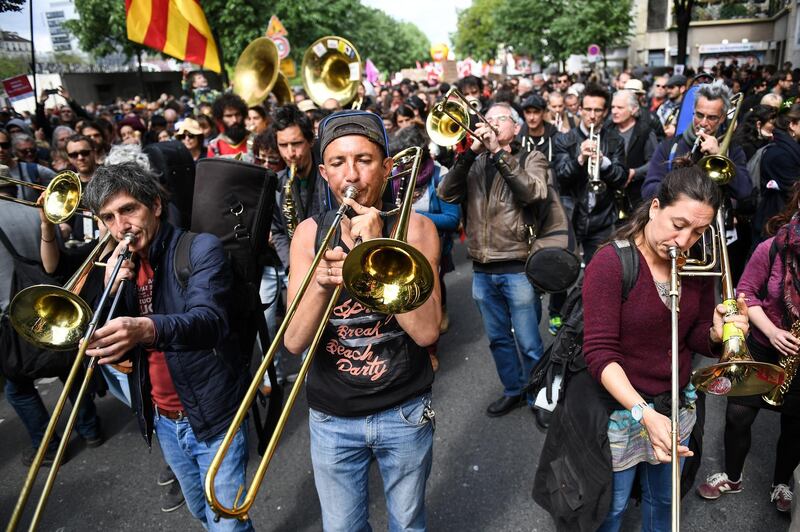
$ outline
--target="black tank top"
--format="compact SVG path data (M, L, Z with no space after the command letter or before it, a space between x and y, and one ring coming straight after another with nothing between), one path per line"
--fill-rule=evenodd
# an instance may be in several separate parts
M343 289L325 328L307 378L307 394L309 405L316 410L332 415L346 417L366 416L389 408L430 390L433 380L433 370L426 349L416 344L400 326L394 316L371 311L353 298ZM322 219L332 220L322 214L314 217L319 229ZM394 226L388 219L384 225L384 236L388 236L388 228ZM346 251L350 250L340 240L337 244Z

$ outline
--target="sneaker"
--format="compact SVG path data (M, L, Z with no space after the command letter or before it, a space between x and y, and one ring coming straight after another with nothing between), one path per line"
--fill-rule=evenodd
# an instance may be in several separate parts
M185 499L178 483L174 481L167 489L162 492L161 501L161 511L167 513L172 512L185 505Z
M713 474L707 478L705 483L701 484L696 491L699 496L708 500L716 500L724 493L737 493L741 492L743 488L741 479L736 482L731 481L728 477L726 473L722 472Z
M549 325L548 330L551 335L555 336L563 325L561 316L556 315L551 317L549 321Z
M176 478L173 472L169 466L165 465L159 473L157 480L157 485L162 486L166 486L171 484L175 482Z
M770 498L771 502L775 502L776 509L781 512L790 512L792 504L793 494L788 485L784 484L773 485Z
M29 467L31 466L38 450L34 448L30 448L22 454L21 460L24 466ZM53 465L57 451L57 447L53 447L46 452L43 458L42 467L49 467ZM61 465L63 465L69 461L69 453L66 452L62 460Z

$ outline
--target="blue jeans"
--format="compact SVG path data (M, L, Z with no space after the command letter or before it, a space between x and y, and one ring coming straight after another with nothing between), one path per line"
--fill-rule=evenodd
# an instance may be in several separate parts
M156 412L154 417L155 429L165 460L176 476L191 514L200 520L206 530L221 531L254 531L251 520L243 521L233 519L221 518L218 522L214 521L215 515L206 502L204 492L204 484L208 469L225 435L223 433L206 442L197 441L187 419L173 420L161 416ZM235 436L215 480L216 496L225 507L233 506L239 487L246 485L246 470L248 458L247 422L245 422ZM244 499L247 492L243 491L239 501Z
M310 443L315 482L322 510L323 530L327 532L371 532L369 523L368 474L372 458L376 460L381 474L389 517L388 531L426 531L425 502L426 483L432 466L433 412L430 408L430 394L424 394L395 407L364 417L345 418L329 415L310 408L309 417Z
M101 365L99 369L105 380L109 391L112 395L127 406L131 408L131 396L130 387L128 379L128 375L116 369L110 365Z
M276 316L278 302L281 295L281 290L287 285L287 277L284 269L271 266L267 266L263 269L259 292L262 304L266 305L264 315L271 341L274 338L278 327ZM273 358L276 371L276 375L280 380L282 376L282 372L280 369L281 351L280 347ZM268 373L264 373L263 385L271 386L271 384ZM261 345L262 356L270 345Z
M616 532L620 530L624 514L627 508L636 474L638 469L642 496L642 532L662 532L671 530L671 494L672 484L670 463L653 465L646 462L642 462L623 471L613 473L613 488L612 499L608 515L597 532ZM688 445L689 437L680 444ZM685 459L680 460L682 468Z
M27 430L34 448L38 449L47 427L50 417L32 380L28 379L22 379L15 381L7 379L5 387L6 397ZM80 406L75 428L80 436L86 439L92 439L99 436L98 418L92 397L90 395L83 398ZM70 391L69 397L73 404L77 395L80 381ZM55 450L58 446L58 438L53 438L48 449Z
M524 273L494 274L473 272L472 296L476 302L482 318L499 377L504 387L504 394L509 397L520 395L523 388L527 384L531 370L543 354L543 346L538 327L541 314L541 301Z

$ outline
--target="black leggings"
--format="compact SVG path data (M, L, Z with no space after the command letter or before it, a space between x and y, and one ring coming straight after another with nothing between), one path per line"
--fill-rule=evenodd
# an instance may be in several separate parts
M733 403L728 401L726 412L726 423L724 436L725 452L725 471L730 479L735 481L741 478L742 471L746 457L751 445L751 427L756 418L760 408ZM794 470L800 461L800 417L791 414L781 413L780 425L781 430L777 445L775 467L773 477L773 484L784 484L791 485L790 481Z

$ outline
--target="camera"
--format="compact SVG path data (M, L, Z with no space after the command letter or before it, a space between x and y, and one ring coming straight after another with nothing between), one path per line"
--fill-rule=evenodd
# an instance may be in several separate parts
M45 89L45 94L50 95L55 95L59 93L58 89Z

